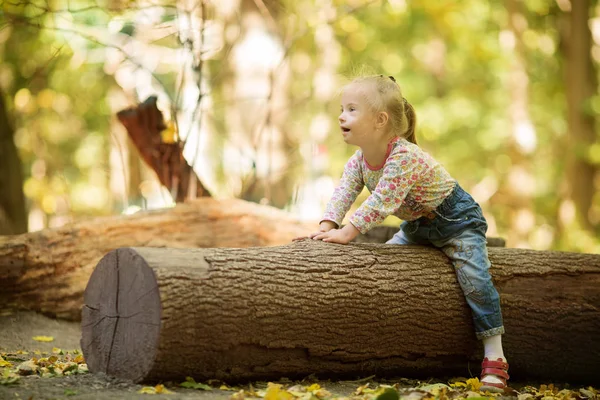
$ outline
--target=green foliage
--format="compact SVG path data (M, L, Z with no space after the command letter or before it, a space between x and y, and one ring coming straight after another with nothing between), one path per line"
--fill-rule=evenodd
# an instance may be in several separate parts
M230 14L216 12L217 3L209 3L207 19L223 39L219 48L203 55L202 100L206 105L204 123L212 130L209 174L214 178L217 196L245 192L252 201L275 195L276 189L260 181L250 192L260 155L244 143L260 143L260 127L264 120L278 118L276 113L267 116L264 99L237 98L234 86L240 84L232 59L248 24L245 18L252 12L261 16L266 31L285 53L286 59L273 69L273 77L286 77L287 105L285 121L278 126L290 162L279 186L279 204L295 205L294 188L324 176L338 178L348 157L357 149L344 145L337 131L338 102L336 88L325 92L322 83L339 85L362 68L394 76L418 113L418 142L438 159L466 189L488 193L481 202L495 234L509 238L509 245L526 245L536 248L599 251L600 245L594 233L559 219L570 213L563 200L567 158L563 152L568 142L568 130L561 31L566 15L555 2L532 0L520 2L513 18L505 3L479 0L414 2L398 0L335 0L331 6L315 0L282 0L266 4L268 16L264 10L236 9ZM0 37L0 80L17 127L15 140L24 163L25 189L31 210L41 210L46 217L117 213L122 203L111 193L109 153L113 140L110 123L115 110L111 104L111 91L120 90L108 60L124 50L109 39L117 34L124 47L138 40L164 54L175 49L197 51L191 43L201 37L198 30L187 42L168 26L183 16L173 2L161 2L153 23L145 6L134 1L97 3L80 0L73 2L7 2ZM153 89L172 101L172 108L185 117L181 81L184 64L179 72L158 62L136 65L153 73ZM247 164L236 184L223 155L234 144ZM536 142L531 152L519 148L523 134L516 130L517 118L528 119ZM600 166L600 140L587 148L582 148L578 156ZM589 116L600 113L600 101L596 95L583 105ZM593 218L600 221L600 196L594 197ZM510 30L514 22L519 37ZM326 162L312 160L322 156Z

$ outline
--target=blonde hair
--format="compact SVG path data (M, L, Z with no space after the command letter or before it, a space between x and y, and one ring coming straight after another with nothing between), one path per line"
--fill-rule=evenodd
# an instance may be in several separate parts
M392 76L376 75L370 75L354 78L346 87L353 85L370 85L375 91L363 91L369 105L374 112L380 112L384 111L388 113L391 126L391 131L396 136L401 137L412 143L417 144L415 133L416 123L416 114L413 107L403 96L400 87Z

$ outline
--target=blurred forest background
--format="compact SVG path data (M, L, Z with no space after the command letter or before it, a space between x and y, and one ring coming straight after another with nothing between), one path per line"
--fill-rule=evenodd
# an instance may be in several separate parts
M490 223L489 235L507 238L507 246L600 253L600 155L598 69L600 58L600 8L594 0L433 0L147 0L0 0L0 234L14 234L62 225L84 217L121 214L173 205L174 188L161 188L155 173L144 164L115 113L155 95L168 123L162 134L163 142L181 145L185 156L214 198L236 197L284 209L301 218L317 221L350 155L357 149L344 144L337 125L339 87L365 65L375 72L394 76L418 114L417 138L481 204Z

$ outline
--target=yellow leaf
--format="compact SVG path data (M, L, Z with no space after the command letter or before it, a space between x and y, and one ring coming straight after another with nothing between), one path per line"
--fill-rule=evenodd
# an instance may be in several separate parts
M78 364L81 364L85 362L84 357L81 355L79 355L72 361Z
M11 363L3 359L4 358L0 356L0 367L11 367L12 365Z
M159 384L155 386L155 393L160 394L172 394L173 392L165 388L163 384Z
M39 342L50 342L54 341L54 337L50 336L34 336L32 339Z
M466 387L470 390L475 391L479 391L482 385L478 378L471 378L466 380Z
M312 391L316 391L320 389L321 389L320 385L316 383L315 383L307 387L307 391L314 392Z
M138 391L138 393L145 394L156 394L156 389L153 387L144 387Z
M266 400L291 400L294 396L290 393L283 389L282 390L282 385L269 382L264 398Z
M60 348L54 347L52 348L52 352L53 354L57 354L61 355L64 354L62 350Z

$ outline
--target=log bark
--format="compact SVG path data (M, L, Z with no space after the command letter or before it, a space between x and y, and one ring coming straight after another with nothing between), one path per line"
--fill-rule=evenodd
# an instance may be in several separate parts
M108 252L119 247L138 246L189 248L272 246L288 243L295 237L305 235L313 231L318 224L298 221L279 209L239 200L219 200L205 197L166 209L138 213L133 215L102 218L79 222L60 228L13 236L0 236L0 307L32 310L68 320L80 320L83 292L96 263Z
M364 376L469 376L469 369L478 374L481 353L474 335L469 311L449 260L439 251L428 247L363 244L338 245L306 240L283 246L241 249L183 249L121 248L108 253L97 265L86 289L82 323L82 349L91 371L139 381L163 381L188 377L234 381L315 375L321 377ZM501 299L507 333L503 340L513 379L542 379L596 384L600 379L600 255L491 248L492 271Z
M129 216L114 216L75 223L60 228L13 236L0 236L0 307L12 309L25 309L68 320L80 320L83 292L96 263L108 252L118 247L151 247L196 248L273 246L289 243L294 237L306 235L315 230L317 222L300 221L278 209L240 200L217 200L210 198L201 198L166 209L142 212ZM396 232L398 228L378 227L367 234L358 237L356 241L383 243ZM498 244L498 238L489 238L491 244Z

